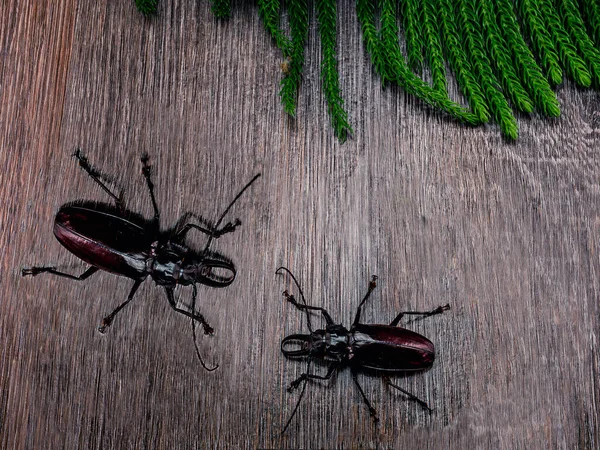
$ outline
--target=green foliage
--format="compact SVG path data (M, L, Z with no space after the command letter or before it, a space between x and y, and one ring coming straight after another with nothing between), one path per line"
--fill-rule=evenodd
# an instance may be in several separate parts
M421 0L403 0L400 5L405 35L408 62L411 67L416 70L420 70L423 63L423 48L424 48L422 24L422 17Z
M438 0L437 9L441 21L443 41L445 44L445 52L454 71L455 75L463 93L468 100L474 113L481 122L487 122L490 118L490 114L488 105L480 85L476 80L471 62L465 50L454 19L454 12L450 0Z
M396 84L422 101L464 123L475 125L494 119L505 136L516 140L519 128L512 108L527 113L537 111L546 116L555 117L560 115L560 107L551 86L562 84L565 74L580 86L600 88L600 0L356 0L356 11L365 47L376 73L384 84ZM280 96L285 112L292 116L296 115L298 92L302 79L305 49L311 24L309 12L313 4L305 0L257 0L259 13L265 28L283 54ZM324 93L335 134L342 142L353 132L341 93L337 55L337 6L340 0L315 0L316 19L321 47L321 77ZM451 71L470 109L464 107L449 98L447 90L448 67ZM219 17L228 17L231 9L230 0L211 0L212 12ZM135 0L137 8L145 15L156 13L157 0ZM287 27L280 25L281 17L287 17ZM423 73L431 78L431 85L422 78Z
M211 10L215 15L216 17L221 18L226 18L230 16L231 12L230 4L230 0L212 0L212 5Z
M284 51L284 55L287 59L283 66L284 77L281 83L280 95L283 103L285 112L295 117L297 95L302 77L302 72L304 64L304 51L308 35L308 8L306 0L289 0L289 9L291 36L288 53Z
M138 10L143 14L147 16L150 15L156 14L157 10L157 8L158 0L135 0L135 4Z
M497 0L496 5L498 12L500 29L511 51L511 57L514 62L519 76L528 92L533 99L536 106L545 114L551 117L557 117L560 113L559 105L555 95L548 81L543 75L541 68L537 65L534 57L523 38L511 0Z
M561 0L559 8L566 29L570 31L570 36L578 48L589 70L593 80L596 86L600 86L600 52L594 47L594 43L587 34L583 20L576 6L572 0Z
M316 5L320 36L321 40L322 60L321 76L329 111L336 136L343 142L352 132L352 128L347 119L347 113L344 109L339 86L339 77L337 69L336 46L336 21L337 17L336 10L336 0L316 0Z
M432 82L433 88L441 93L446 94L447 88L447 84L445 66L440 38L439 22L436 13L435 0L422 0L423 12L423 33L426 46L425 45L429 65L432 75Z

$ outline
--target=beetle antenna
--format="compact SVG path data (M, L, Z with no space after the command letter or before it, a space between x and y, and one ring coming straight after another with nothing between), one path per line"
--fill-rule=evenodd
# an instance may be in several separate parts
M298 409L300 403L305 393L306 387L308 382L308 378L304 378L304 382L300 396L292 413L285 425L281 433L282 434L284 434L290 424ZM306 373L309 373L310 368L311 364L311 360L309 360L308 363Z
M296 285L299 291L301 298L303 302L306 307L308 306L306 301L301 287L294 275L292 274L290 270L283 266L282 266L277 269L275 273L278 274L282 270L283 270L289 274ZM310 318L310 314L308 308L304 308L306 313L307 320L307 324L308 328L311 333L313 332L312 326Z
M216 370L219 366L217 363L213 368L208 368L201 356L199 348L197 343L196 328L196 321L192 318L192 332L194 344L197 356L203 368L208 371L212 371ZM193 284L193 297L192 310L195 311L196 297L197 293L197 289L195 284Z
M243 188L236 196L228 206L219 218L214 227L213 230L216 231L226 215L231 208L242 195L261 175L260 173L252 178ZM211 234L206 245L203 253L206 254L212 242L215 235Z

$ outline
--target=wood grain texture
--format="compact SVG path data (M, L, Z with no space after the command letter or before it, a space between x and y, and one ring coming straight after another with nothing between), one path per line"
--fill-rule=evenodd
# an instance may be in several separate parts
M600 449L599 327L600 149L600 94L565 84L557 92L564 113L557 121L521 115L519 142L505 142L496 126L471 129L447 119L396 89L382 90L363 47L353 4L341 2L339 25L341 86L356 134L343 146L334 139L320 87L318 37L312 28L296 121L285 118L277 96L281 58L261 26L255 5L237 2L232 19L220 22L211 15L208 2L160 1L158 18L143 19L130 1L57 0L50 6L7 1L0 6L1 183L0 265L0 447L4 449L375 448L450 449ZM216 330L215 336L198 338L205 360L221 364L218 372L204 372L195 357L189 321L171 310L163 293L148 280L104 337L95 331L101 319L126 297L132 282L103 272L82 283L50 276L21 278L21 266L51 263L78 274L84 266L52 237L53 216L61 204L79 198L106 200L102 191L80 170L70 156L76 146L124 188L128 207L145 214L152 212L138 164L141 151L150 153L163 227L171 226L187 209L215 219L240 188L257 172L264 174L230 213L244 222L238 232L219 240L214 248L236 260L238 280L227 289L199 288L200 309ZM380 414L380 425L375 428L347 371L328 383L312 383L286 435L279 434L299 396L285 391L306 365L283 359L278 346L284 335L305 330L304 317L281 297L283 289L295 289L289 278L273 274L283 264L295 273L311 303L327 308L335 319L348 325L373 273L380 283L364 313L366 322L389 322L399 310L426 309L450 302L452 310L441 316L411 321L406 326L431 338L439 352L433 368L424 374L396 379L397 383L427 400L436 411L431 416L385 387L378 377L360 377L366 392ZM179 290L182 303L190 302L190 289ZM191 234L191 244L201 247L202 236Z

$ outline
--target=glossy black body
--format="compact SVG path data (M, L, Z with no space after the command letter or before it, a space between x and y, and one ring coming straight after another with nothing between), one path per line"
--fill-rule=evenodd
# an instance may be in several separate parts
M375 287L377 277L373 277L367 293L358 306L354 322L350 328L334 323L328 312L322 308L307 305L301 289L295 277L284 267L280 267L277 272L283 270L289 273L299 289L302 303L298 302L293 295L283 292L286 299L299 309L306 312L309 334L293 334L284 338L281 343L281 350L286 357L297 358L308 358L309 366L313 360L325 361L330 367L325 375L310 374L309 369L291 384L289 390L295 389L304 381L304 388L297 405L284 428L287 428L301 400L307 380L312 379L325 380L330 379L335 371L347 366L351 368L354 381L374 420L377 421L376 412L366 397L355 374L360 371L376 372L383 376L388 385L403 392L410 399L415 401L430 410L425 402L389 381L390 375L427 370L431 367L435 359L435 348L431 341L418 333L396 326L404 315L415 315L428 316L439 314L448 309L449 305L442 306L430 311L422 312L407 311L399 313L389 325L360 323L361 309ZM326 323L326 328L313 330L311 322L310 311L320 311Z
M226 287L234 281L236 273L235 266L227 257L210 252L198 252L193 250L174 238L174 231L160 233L151 221L129 211L122 212L106 204L87 202L77 202L60 207L54 223L54 234L58 241L69 251L87 263L101 270L133 279L142 280L149 276L159 285L173 288L177 285L187 286L196 283L207 285L213 287Z
M105 183L111 178L91 166L86 157L78 149L74 154L80 165L97 184L113 199L114 204L81 200L63 205L56 214L54 225L54 235L63 247L91 266L79 276L61 272L50 266L22 268L22 276L48 273L76 280L85 280L99 270L133 279L134 283L126 300L104 318L99 329L102 334L112 322L117 313L130 302L142 282L148 277L164 289L171 307L176 311L192 319L194 338L196 322L200 322L206 334L212 334L213 330L202 315L195 310L196 283L219 288L228 286L235 280L236 272L233 262L224 256L210 250L211 242L224 234L233 232L240 223L239 219L218 228L226 214L243 193L261 174L256 175L237 195L224 211L214 226L209 225L207 221L191 213L184 214L173 228L166 231L160 229L160 216L154 194L154 186L151 180L147 154L142 156L142 174L145 178L155 217L148 219L125 208L121 195L114 194ZM191 310L178 307L174 295L174 289L178 286L192 286L193 290ZM209 236L203 251L196 251L185 244L186 235L192 228ZM197 354L204 367L208 369L204 364L196 347Z

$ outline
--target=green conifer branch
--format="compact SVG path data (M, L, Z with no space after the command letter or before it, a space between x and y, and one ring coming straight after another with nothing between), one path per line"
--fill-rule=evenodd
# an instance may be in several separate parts
M448 99L446 95L435 90L411 72L408 67L401 53L398 41L398 31L396 20L395 9L392 0L381 0L381 24L380 37L386 52L386 57L389 67L387 73L388 76L410 94L417 96L427 103L444 111L456 118L466 123L475 125L481 123L478 117L467 109Z
M374 9L376 1L368 0L357 0L357 14L361 27L363 38L367 51L371 57L371 60L377 74L380 75L383 84L392 80L388 73L387 64L384 57L382 48L376 25Z
M460 88L467 99L473 111L482 123L489 121L490 115L488 105L480 86L476 79L472 66L463 47L463 43L459 36L454 18L454 14L450 0L438 0L437 9L440 15L442 30L443 42L445 42L444 48L458 82Z
M521 83L516 71L506 42L496 20L496 16L498 12L494 7L493 0L480 0L479 16L483 25L483 29L487 34L487 48L496 68L502 84L504 91L509 97L517 109L528 113L532 112L534 108L532 100Z
M440 27L436 15L435 0L421 0L423 9L423 30L424 40L426 44L426 52L428 59L428 63L431 70L433 88L447 96L447 83L445 66L442 48L440 38Z
M480 84L488 102L488 105L496 121L500 126L503 133L514 140L518 137L518 127L516 120L508 103L502 92L499 89L499 84L494 74L489 61L485 47L477 12L473 7L474 3L470 0L455 0L455 10L457 14L468 56L472 62Z
M535 107L548 116L559 116L560 108L551 84L561 84L564 72L579 85L600 87L600 0L356 0L356 11L367 52L383 83L394 82L410 94L466 123L478 124L489 120L491 114L505 135L514 139L518 134L518 127L507 96L518 110L529 112ZM259 13L266 29L285 58L280 93L285 112L293 116L296 112L298 91L301 83L305 49L309 30L308 0L285 0L289 23L289 37L281 26L282 0L257 0ZM324 93L335 134L343 141L352 131L340 90L337 55L337 0L316 0L317 20L322 51L321 72ZM446 61L450 65L461 91L469 102L470 110L449 99L447 94ZM211 8L217 17L228 17L231 11L230 0L210 0ZM145 15L156 13L158 0L135 0L136 7ZM408 68L421 70L426 61L432 80L432 87ZM406 46L406 59L401 49L398 21L402 21Z
M302 78L302 72L304 64L304 54L305 46L308 35L308 8L306 0L289 0L288 8L291 34L291 39L287 56L284 51L284 54L287 58L287 67L284 71L284 77L282 80L280 94L285 112L295 117L298 92Z
M139 12L146 16L153 15L157 13L157 8L158 0L135 0L135 4Z
M551 34L546 25L541 12L539 5L536 0L517 0L517 6L529 38L535 51L539 58L549 80L552 85L557 85L562 83L563 75L563 71L560 63L560 59L553 43Z
M536 0L541 11L541 15L545 20L545 26L549 29L552 40L559 55L563 66L570 77L574 79L577 84L584 87L590 87L592 80L592 76L588 70L585 63L579 56L576 49L562 23L557 11L552 4L550 0Z
M557 98L548 81L543 75L541 68L537 64L531 51L525 42L519 26L513 5L512 0L497 0L496 5L498 12L498 16L501 30L511 50L513 60L519 73L521 79L526 87L528 92L533 98L536 106L545 114L552 117L556 117L560 115L560 110Z
M230 0L212 0L212 5L211 10L217 18L225 18L229 17L231 13Z
M331 119L335 134L342 142L346 140L348 135L352 133L352 128L347 119L347 113L344 108L339 86L339 75L337 69L336 44L337 39L336 35L337 29L336 23L337 17L336 4L336 0L316 0L317 17L321 41L322 59L322 66L321 73L324 91Z
M418 70L422 69L424 44L423 39L423 31L421 26L422 20L421 0L403 0L400 4L405 36L408 62L413 69Z
M587 34L583 20L578 9L572 0L559 0L560 5L559 10L564 22L566 29L570 31L570 35L572 39L576 44L583 58L586 63L593 80L596 86L600 86L600 51L594 48L594 44Z
M285 57L289 57L291 43L280 26L280 0L258 0L259 15L263 22L264 27L269 33L275 42L276 46L280 49Z
M600 46L600 2L597 0L580 0L584 14L584 17L588 26L589 35L594 42L596 47Z

